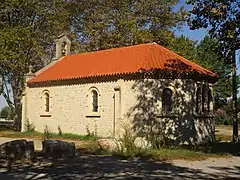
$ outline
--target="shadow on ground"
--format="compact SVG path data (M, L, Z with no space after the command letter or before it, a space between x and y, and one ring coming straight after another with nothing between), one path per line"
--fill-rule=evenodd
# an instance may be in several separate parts
M164 161L154 161L147 159L135 159L127 160L112 156L101 156L86 154L81 154L72 159L45 159L38 154L37 159L34 163L25 163L17 162L11 165L11 168L7 168L4 161L0 159L0 168L1 172L0 177L1 180L33 179L37 180L42 179L70 180L77 179L170 179L168 180L175 179L239 179L236 177L240 177L240 166L231 168L219 167L212 167L213 173L208 172L204 172L200 170L192 169L175 165L173 163ZM214 170L221 170L224 174L214 172Z
M228 142L217 142L215 143L214 143L208 146L206 145L197 147L197 150L207 153L220 154L230 154L234 156L240 156L240 143L234 144L236 143ZM189 148L188 146L187 148Z

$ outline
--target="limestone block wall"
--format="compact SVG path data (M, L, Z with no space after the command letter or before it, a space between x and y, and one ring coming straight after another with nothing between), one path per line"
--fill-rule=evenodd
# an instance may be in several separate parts
M192 80L185 80L177 79L173 80L167 79L146 79L138 80L120 79L109 82L105 82L82 84L67 85L43 87L27 87L26 91L27 99L26 107L23 108L27 115L23 120L23 124L27 119L34 124L37 131L43 132L46 125L54 132L58 132L59 125L63 133L64 132L86 135L88 130L95 133L99 136L104 137L118 136L122 134L124 125L132 126L135 132L140 136L147 136L154 129L159 129L158 127L165 121L165 130L167 134L180 143L186 143L194 141L200 142L208 137L214 137L214 124L212 119L207 117L198 118L194 116L195 106L196 82ZM173 92L173 109L171 113L165 114L162 111L162 104L161 93L164 88L170 88ZM91 95L90 93L93 88L98 90L99 106L99 113L91 113ZM50 113L44 112L44 105L43 92L48 91L50 96ZM159 133L157 131L153 133Z
M87 84L83 84L63 86L42 87L34 88L27 88L27 115L26 119L29 119L29 121L34 123L37 131L43 132L46 125L50 127L53 132L57 132L58 126L60 126L63 132L67 132L86 135L87 131L87 127L91 133L92 131L97 132L97 135L107 137L112 135L114 103L113 98L114 93L114 89L118 82L109 82L107 83ZM99 93L99 114L91 114L91 109L92 111L90 96L91 96L90 91L91 88L97 88ZM44 105L43 92L48 90L50 97L50 113L45 113L44 109Z

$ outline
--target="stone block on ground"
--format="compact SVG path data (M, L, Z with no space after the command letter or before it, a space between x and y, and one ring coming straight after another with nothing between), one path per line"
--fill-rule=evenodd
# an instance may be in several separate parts
M99 139L97 142L98 146L103 150L108 151L115 151L120 150L118 149L122 147L121 146L120 142L113 139Z
M42 148L42 150L43 152L46 157L70 157L75 156L75 150L76 152L75 144L72 142L68 142L60 140L44 140L42 143L43 150Z
M35 154L34 150L35 152L34 145L34 141L27 141L25 147L25 158L29 160L31 160L35 157L34 153Z
M151 145L146 139L146 138L141 137L137 137L134 142L134 143L136 147L146 149L151 147Z
M15 140L7 142L4 143L0 145L0 158L7 159L12 159L14 160L26 158L29 159L33 159L34 155L34 145L33 141L29 141L22 139L18 140Z

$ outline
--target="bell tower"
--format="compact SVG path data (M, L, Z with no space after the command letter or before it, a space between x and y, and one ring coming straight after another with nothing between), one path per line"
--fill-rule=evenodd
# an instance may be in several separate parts
M56 52L55 56L53 60L57 60L64 56L69 55L70 53L71 42L68 37L64 34L61 34L60 37L59 35L55 41L56 48Z

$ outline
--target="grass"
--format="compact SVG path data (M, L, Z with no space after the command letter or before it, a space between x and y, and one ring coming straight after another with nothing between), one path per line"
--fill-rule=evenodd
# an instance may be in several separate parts
M97 138L90 136L86 136L69 133L62 133L62 136L56 133L51 133L51 138L54 139L71 140L75 140L75 143L80 143L82 153L94 154L99 155L110 155L119 156L123 158L139 157L144 158L149 158L155 160L171 160L180 159L193 161L196 160L204 160L210 158L224 158L231 157L235 150L240 149L239 148L229 144L223 144L212 147L203 147L202 149L198 149L174 148L148 149L141 149L137 148L133 150L134 151L129 153L119 152L110 152L101 150L98 145L96 141L91 141ZM14 138L26 138L39 139L43 139L44 133L38 132L17 132L9 130L3 129L0 132L0 136ZM215 136L219 140L231 140L231 136L219 135ZM230 149L234 150L232 154L230 151Z
M149 156L156 160L171 160L180 159L193 161L196 160L204 160L208 158L213 158L226 157L230 157L230 155L228 154L219 154L205 153L200 151L196 151L184 149L168 149L162 148L164 149L155 150L151 150L146 153L150 155Z
M223 141L227 141L228 142L232 141L232 135L216 134L216 139L218 142Z
M2 130L4 131L0 131L0 136L4 137L17 138L31 138L42 139L44 137L44 133L33 131L35 132L19 132L8 130ZM51 138L55 139L72 140L95 140L96 138L97 137L89 136L80 135L69 133L62 133L61 137L60 135L56 133L52 133L50 134Z
M205 160L209 158L226 158L231 157L231 155L227 153L207 153L199 151L190 150L181 148L176 148L172 149L166 148L162 148L160 149L156 149L140 150L134 155L132 156L127 154L116 152L114 152L111 154L125 158L134 157L142 157L149 158L155 160L175 160L179 159L191 161L201 160Z

